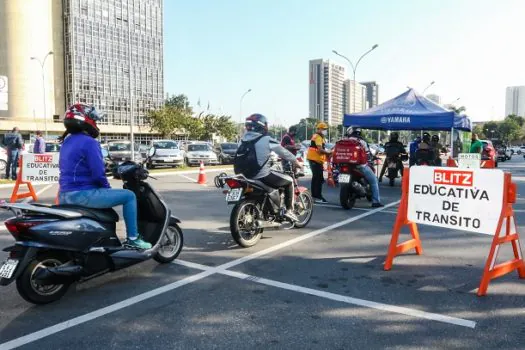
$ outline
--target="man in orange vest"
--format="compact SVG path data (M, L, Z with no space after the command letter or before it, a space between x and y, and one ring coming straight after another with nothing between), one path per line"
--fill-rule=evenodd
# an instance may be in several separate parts
M307 157L306 157L309 162L312 173L311 192L315 203L327 203L327 202L322 195L322 185L324 181L323 172L323 166L327 159L333 152L325 149L325 136L327 135L328 125L323 122L319 122L316 127L316 133L312 136L309 149L308 147Z

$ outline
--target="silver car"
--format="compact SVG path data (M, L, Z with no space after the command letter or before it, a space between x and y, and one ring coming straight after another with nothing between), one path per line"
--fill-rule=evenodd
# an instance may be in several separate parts
M126 161L133 161L138 163L142 162L143 158L140 151L140 145L137 143L135 143L134 152L134 159L131 159L131 141L109 141L108 144L108 153L112 160L118 163Z
M201 142L203 143L194 143L186 145L186 152L185 156L187 165L198 165L202 162L206 165L212 164L213 165L219 164L217 154L213 151L213 147L208 143Z
M172 140L155 140L151 142L150 146L155 148L155 155L151 159L148 164L149 167L152 168L159 165L178 166L182 166L184 163L184 151L181 150L176 142Z

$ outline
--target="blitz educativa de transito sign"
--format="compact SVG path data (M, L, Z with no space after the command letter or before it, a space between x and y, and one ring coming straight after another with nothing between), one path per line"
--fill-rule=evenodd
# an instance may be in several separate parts
M410 172L408 207L408 219L417 223L454 229L487 234L495 234L502 208L504 184L504 174L501 170L489 169L469 169L422 167L411 167Z

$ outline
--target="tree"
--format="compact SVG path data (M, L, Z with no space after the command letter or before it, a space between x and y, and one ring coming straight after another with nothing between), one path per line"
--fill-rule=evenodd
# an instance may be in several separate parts
M504 121L499 123L498 128L498 133L500 136L501 140L507 143L520 139L522 136L522 129L519 124L515 119L511 118L506 118Z
M147 121L151 129L152 130L161 134L165 137L171 137L172 135L179 134L183 132L183 128L184 120L189 117L185 112L174 108L162 107L161 109L150 112L147 117Z
M495 121L491 121L484 124L482 130L483 130L482 134L487 138L500 138L499 129L499 123Z
M178 94L180 95L172 95L171 98L168 94L165 103L165 107L175 108L176 109L188 112L190 116L191 115L193 114L193 110L191 106L190 105L189 100L187 96L183 94Z
M477 134L481 140L486 138L486 135L484 133L483 126L479 125L475 125L472 131L473 134Z
M272 125L269 129L269 135L273 138L279 141L281 140L282 135L284 135L287 131L286 127L285 127L281 125Z

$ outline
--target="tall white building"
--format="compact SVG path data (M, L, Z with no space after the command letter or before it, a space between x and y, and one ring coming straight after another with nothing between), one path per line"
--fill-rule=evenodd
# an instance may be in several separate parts
M366 86L359 83L353 80L348 79L344 81L343 88L343 109L345 114L360 112L369 108L367 97L367 90Z
M517 86L513 87L507 87L506 91L505 117L506 116L513 114L518 116L525 117L525 86Z
M437 104L441 104L441 97L439 95L433 94L427 94L429 95L425 95L427 96L425 97L429 99Z
M346 72L345 67L329 60L319 59L309 61L309 117L324 121L331 125L338 125L342 123L344 109L343 102L343 85L346 78Z

